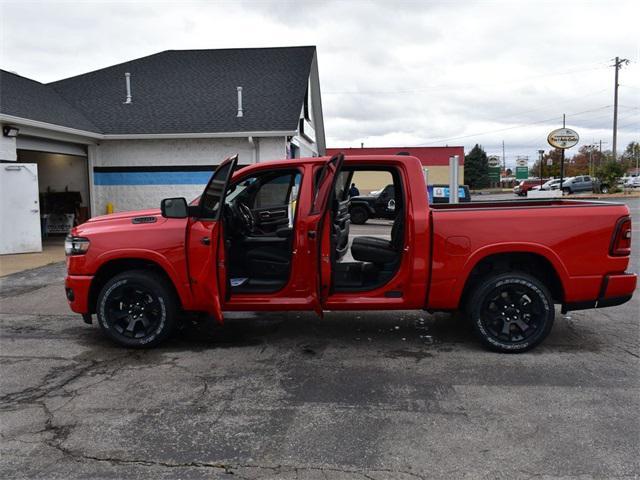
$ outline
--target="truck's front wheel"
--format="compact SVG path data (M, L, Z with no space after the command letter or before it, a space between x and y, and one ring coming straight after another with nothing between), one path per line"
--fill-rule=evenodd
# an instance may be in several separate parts
M164 279L155 273L139 270L133 270L118 274L105 283L98 297L97 306L97 316L99 325L107 337L122 346L137 348L146 348L155 346L167 338L175 326L177 303L173 292Z
M512 272L487 277L478 284L468 300L467 307L474 330L484 345L495 351L506 353L524 352L534 347L544 340L552 328L555 315L554 305L548 289L537 279L530 275L518 272Z

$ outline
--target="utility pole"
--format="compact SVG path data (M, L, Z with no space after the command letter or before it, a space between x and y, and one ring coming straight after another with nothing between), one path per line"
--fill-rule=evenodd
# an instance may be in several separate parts
M539 155L540 169L540 185L542 188L543 182L543 162L544 150L538 150Z
M560 189L561 195L564 195L563 185L564 177L564 166L565 154L565 150L563 147L561 150L560 177ZM563 129L566 128L566 116L567 115L563 114Z
M618 75L619 71L623 64L628 64L630 60L626 59L620 59L619 57L615 57L615 62L613 66L615 70L614 97L614 107L613 130L613 158L615 162L617 159L617 123L618 101L618 89L619 85L618 80Z
M503 167L503 171L507 172L506 171L506 161L505 152L505 148L504 139L502 142L502 149Z

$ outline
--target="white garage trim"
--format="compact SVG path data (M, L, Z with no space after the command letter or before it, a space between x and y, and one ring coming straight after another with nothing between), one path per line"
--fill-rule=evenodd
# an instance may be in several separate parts
M87 153L86 146L82 144L72 143L20 135L17 138L17 149L37 151L69 155L81 156L86 157Z

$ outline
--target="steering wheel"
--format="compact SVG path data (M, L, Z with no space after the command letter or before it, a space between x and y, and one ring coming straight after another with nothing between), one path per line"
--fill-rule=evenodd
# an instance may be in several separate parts
M243 203L239 202L237 206L239 215L245 231L247 233L251 233L255 230L256 223L252 213L249 207Z

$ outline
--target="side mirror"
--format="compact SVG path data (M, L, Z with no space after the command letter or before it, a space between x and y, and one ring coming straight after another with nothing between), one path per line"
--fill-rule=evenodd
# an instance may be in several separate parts
M168 218L188 218L188 207L187 202L185 198L179 197L181 198L173 198L163 199L161 202L161 213L163 217Z

